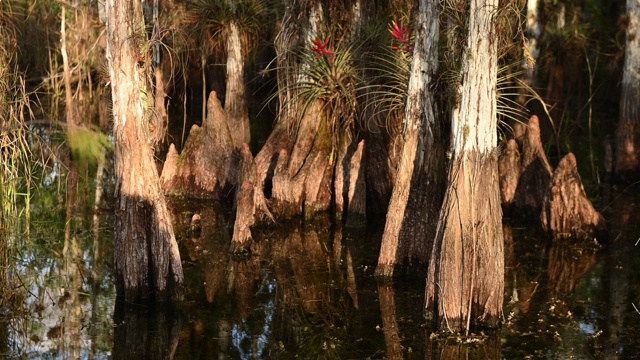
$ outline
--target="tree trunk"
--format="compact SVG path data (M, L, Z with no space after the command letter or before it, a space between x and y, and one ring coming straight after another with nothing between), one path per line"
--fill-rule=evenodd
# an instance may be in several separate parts
M114 264L117 295L133 302L137 302L154 297L158 299L169 299L179 295L184 281L180 258L171 220L165 201L154 160L153 140L149 136L148 120L144 116L145 111L142 100L145 75L138 61L143 42L146 37L141 2L108 0L106 5L107 19L107 57L109 64L113 103L115 151L116 205L114 251Z
M155 80L154 87L154 100L153 125L153 129L151 130L151 134L154 139L156 144L159 145L164 142L168 125L168 116L165 101L167 97L166 88L170 70L166 61L160 60L160 62L154 69L154 76Z
M154 40L151 52L153 69L153 81L148 81L147 87L153 89L152 96L154 97L149 96L149 102L153 103L153 107L150 131L150 135L154 138L156 149L164 143L168 126L168 116L166 102L167 92L171 74L171 70L170 55L166 60L163 52L165 44L161 42L168 40L162 34L161 29L166 28L170 26L168 17L161 17L160 13L171 14L175 11L174 8L173 0L164 0L160 5L160 0L144 1L145 22L152 26L151 37Z
M426 309L440 329L469 332L471 325L497 326L502 315L504 279L504 259L502 217L498 184L498 169L496 152L497 138L496 100L497 54L494 19L498 0L471 0L468 41L463 58L459 107L453 110L451 161L447 189L441 211L427 277L426 292Z
M637 101L640 97L640 56L640 3L636 0L626 0L628 24L626 28L626 40L625 55L620 106L620 118L616 133L615 172L618 176L623 176L633 179L640 178L640 106Z
M347 216L345 225L349 228L360 228L366 226L366 195L365 172L365 165L363 162L363 155L365 147L365 143L363 139L357 146L355 151L351 157L348 166L348 178L344 180L344 184L348 186L346 193L346 210ZM338 179L333 180L338 182Z
M404 142L399 161L396 180L388 210L376 275L392 276L395 266L401 263L427 263L429 259L437 222L437 218L444 192L443 178L445 173L444 162L445 161L442 128L437 122L434 107L434 100L429 89L432 79L432 74L436 73L438 58L437 48L439 33L439 14L437 2L422 0L420 4L418 23L419 27L413 59L405 118Z
M225 112L217 97L216 93L212 91L207 102L207 115L201 127L193 125L190 131L189 136L180 155L176 151L174 146L170 146L162 173L162 186L166 194L199 198L223 199L237 182L239 166L238 152L235 148L227 122Z
M235 148L240 149L244 143L250 144L250 124L248 112L247 101L245 95L244 70L244 58L242 50L240 31L237 24L232 21L229 25L229 34L227 38L227 59L225 109L227 120Z
M522 64L522 74L520 78L523 83L528 86L534 88L535 86L536 63L538 59L540 51L538 41L542 33L542 28L539 17L539 0L527 0L526 20L524 32L525 35ZM514 138L519 140L524 134L526 130L526 126L521 122L514 120L511 124L514 134ZM524 106L529 100L527 95L529 91L527 88L521 87L519 90L518 103Z
M606 227L604 218L593 206L587 197L578 171L575 156L570 152L560 161L544 198L544 205L542 209L541 218L543 228L555 238L591 239L595 235L602 235Z
M510 210L521 174L521 155L519 151L517 143L514 139L510 139L507 143L505 151L499 156L499 172L500 184L501 202L505 210Z
M549 187L553 171L546 157L541 140L539 120L535 115L530 118L522 144L522 148L520 171L520 175L516 189L513 198L513 205L517 208L532 214L539 214L542 207L544 197Z
M288 218L302 214L308 218L317 213L329 210L331 203L335 160L333 139L336 139L327 117L327 107L323 99L315 99L306 104L296 91L297 84L306 80L300 64L292 56L290 49L301 39L308 41L318 36L318 29L323 26L324 15L321 2L316 2L309 8L305 2L289 1L281 30L276 39L276 51L278 55L278 78L280 109L278 123L255 159L257 173L252 186L246 182L252 176L242 175L245 183L239 185L240 194L236 195L237 199L255 199L264 196L268 201L269 211L277 218ZM244 224L253 224L256 216L265 213L249 206L237 207L236 220ZM247 227L244 226L235 228L232 247L247 249L250 237L236 232ZM296 10L305 12L302 18L309 20L302 26Z

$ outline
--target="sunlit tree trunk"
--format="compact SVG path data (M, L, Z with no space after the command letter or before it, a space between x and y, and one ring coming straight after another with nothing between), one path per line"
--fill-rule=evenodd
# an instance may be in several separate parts
M265 194L270 199L269 210L277 217L288 217L299 215L304 211L308 215L321 211L328 210L331 198L330 177L333 172L330 165L331 139L322 102L317 100L310 104L302 116L302 105L294 87L300 82L306 81L300 64L290 50L303 39L305 45L315 38L324 21L322 4L317 2L311 6L307 0L283 0L286 10L283 17L281 28L275 40L275 47L278 63L278 79L280 112L274 129L255 159L255 177L243 175L243 183L239 185L240 192L235 198L249 200L246 205L237 207L235 228L232 241L234 249L245 249L251 245L251 231L238 231L238 229L249 229L264 211L257 211L264 203ZM267 189L267 180L271 186Z
M438 328L452 331L468 331L471 325L497 326L502 314L504 279L504 261L502 216L498 183L496 97L497 58L496 37L494 21L498 0L472 0L470 4L470 15L468 39L463 60L458 106L453 110L451 156L448 185L442 207L427 277L426 292L426 308Z
M145 111L142 99L144 83L144 68L138 62L146 38L141 3L136 1L108 0L106 5L107 21L107 57L109 64L113 103L115 149L116 204L114 252L115 279L117 294L129 301L142 301L154 296L158 299L167 299L179 295L183 283L183 271L170 217L160 185L159 178L154 160L153 141L149 135L148 121L144 116Z
M540 51L538 41L542 32L542 28L539 17L539 0L527 0L525 29L524 30L525 35L522 64L522 74L520 77L521 81L527 86L534 87L536 68L536 63L538 59ZM526 130L526 125L521 122L515 121L511 125L513 129L514 137L518 139L523 136ZM519 91L518 103L525 105L528 100L527 93L530 91L522 86Z
M145 21L149 23L152 27L151 36L154 42L152 47L153 81L147 86L153 89L153 103L154 107L151 125L151 134L158 146L164 142L168 125L168 116L166 103L168 82L170 81L171 71L170 56L167 56L163 42L162 28L167 28L176 24L167 24L170 18L166 16L161 18L161 13L171 13L174 9L173 0L164 0L161 6L160 0L153 0L144 2L146 17Z
M636 0L627 0L627 19L625 56L620 103L620 116L616 135L615 174L636 178L640 177L640 106L638 102L640 98L640 2Z
M535 62L537 61L540 51L538 41L542 31L539 16L539 0L527 0L527 5L525 31L526 38L525 41L525 46L523 60L523 65L524 73L523 80L529 85L533 85L533 76L535 72Z
M398 166L397 175L389 207L376 274L389 276L393 274L394 267L404 261L414 262L426 264L429 259L437 222L438 214L444 192L445 161L442 128L436 119L433 95L428 89L437 68L438 56L437 48L439 32L439 2L422 0L419 7L417 41L415 47L408 90L408 97L405 117L404 142Z
M235 147L239 149L245 143L250 144L250 124L248 112L247 102L245 94L244 71L244 57L243 55L240 31L238 25L232 21L229 25L229 33L227 39L227 59L225 108L227 120L231 133Z
M63 62L63 73L65 93L66 109L66 119L69 132L72 133L73 129L76 125L74 110L74 104L71 86L71 73L67 49L66 32L66 10L64 7L61 12L61 34L60 32L61 40L60 39L61 47L60 49Z

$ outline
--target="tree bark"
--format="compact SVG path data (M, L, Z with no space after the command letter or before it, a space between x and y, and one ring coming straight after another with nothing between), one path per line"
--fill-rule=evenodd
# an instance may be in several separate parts
M225 112L217 97L215 92L211 92L207 104L208 112L201 128L195 125L191 128L189 135L181 154L177 154L175 147L171 147L166 159L161 178L165 194L198 198L223 199L237 182L239 167L239 161L238 150L235 149Z
M524 33L525 37L523 47L522 72L520 79L527 87L535 88L535 83L536 65L540 51L538 41L542 33L542 28L539 16L539 8L540 4L539 0L526 0L526 19ZM526 126L521 122L514 120L511 124L513 131L514 138L520 141L526 130ZM517 102L523 106L529 101L529 89L525 87L520 87Z
M499 162L499 172L500 184L501 202L504 209L508 211L511 207L521 174L521 155L519 151L517 143L514 139L510 139L507 143L505 151L500 155Z
M437 218L444 193L445 160L442 128L436 120L433 97L429 89L433 75L437 69L438 55L437 48L439 33L439 14L437 2L422 0L420 4L418 22L419 26L411 71L405 119L404 142L398 166L397 174L387 215L376 275L392 276L395 266L403 263L427 263L429 259L437 222Z
M249 114L245 94L244 71L244 56L242 52L242 48L240 31L238 26L233 20L229 25L229 34L227 38L227 59L226 80L225 111L227 116L227 120L235 148L240 149L244 143L249 144L251 139Z
M543 228L555 238L588 239L595 235L602 235L607 227L603 217L593 206L587 197L578 171L575 156L570 152L560 162L554 173L553 178L544 198L544 205L542 209L541 218Z
M514 207L532 214L539 214L542 207L543 200L550 183L553 171L547 159L541 141L539 119L535 115L530 118L525 135L523 140L520 169L521 173L518 181L518 185L513 196L513 203Z
M245 199L265 196L269 209L274 218L289 218L300 215L310 218L317 213L328 211L332 200L333 179L335 166L334 141L336 137L327 117L327 106L322 99L314 99L305 104L300 94L296 92L298 82L307 81L301 67L307 66L296 61L289 50L301 39L309 41L319 36L319 29L323 27L324 15L321 2L309 4L304 1L289 1L284 17L282 28L276 39L276 51L278 55L278 78L280 109L278 123L255 159L257 173L253 184L243 183L239 185L241 193L237 195L238 199ZM256 219L251 219L262 212L250 207L237 208L236 220L246 224L253 224ZM232 247L245 249L249 243L245 241L241 244L236 242L246 240L248 236L234 233ZM302 10L302 15L294 13ZM243 176L245 180L251 176Z
M154 160L153 141L149 135L148 120L144 116L145 111L142 100L145 74L138 62L140 55L142 39L146 39L141 3L115 0L109 0L106 5L107 19L107 52L112 90L114 121L116 194L116 205L114 251L114 266L117 295L128 301L137 302L154 297L158 300L176 298L181 292L184 278L178 249Z
M351 157L349 163L348 172L349 178L344 180L344 184L348 186L347 190L346 207L347 216L345 225L349 228L357 228L366 226L366 195L365 172L365 164L363 161L363 155L365 147L365 143L363 139L357 146L355 151Z
M628 24L626 30L626 40L625 55L620 106L620 118L616 133L615 170L616 175L634 179L640 178L640 106L637 101L640 97L640 54L640 5L637 0L626 0Z
M502 316L504 277L504 258L502 220L498 183L496 98L497 64L497 46L494 20L498 0L472 0L470 6L469 34L462 65L462 84L460 88L459 107L453 110L451 161L447 189L442 207L427 276L425 308L438 327L450 331L468 331L472 325L497 326Z

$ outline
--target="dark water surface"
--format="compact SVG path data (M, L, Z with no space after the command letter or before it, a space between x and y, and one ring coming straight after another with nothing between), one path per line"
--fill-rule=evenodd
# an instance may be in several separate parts
M335 230L327 218L260 232L252 255L239 260L230 257L227 211L212 203L171 204L177 236L181 250L187 285L185 299L180 305L151 307L116 302L111 272L112 219L107 210L100 217L100 228L91 228L89 214L73 221L75 228L65 236L65 211L49 204L34 206L30 233L13 238L17 249L13 277L12 306L0 311L0 357L18 358L147 359L254 359L258 358L399 359L632 359L640 357L640 288L638 272L640 261L640 209L638 196L627 193L613 200L605 213L610 225L609 243L590 242L578 245L548 239L533 230L515 225L505 225L505 323L500 331L478 332L468 339L432 334L422 318L424 279L381 281L373 277L380 239L380 232ZM194 222L194 213L201 219Z

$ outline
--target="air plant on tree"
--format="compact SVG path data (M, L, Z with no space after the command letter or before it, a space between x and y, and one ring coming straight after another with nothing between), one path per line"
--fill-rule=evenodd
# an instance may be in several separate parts
M298 103L298 119L302 119L306 111L316 102L321 101L328 117L331 132L334 136L334 142L340 128L350 132L354 129L357 109L356 91L359 83L359 75L353 59L354 45L345 41L341 42L332 41L331 37L327 36L323 39L315 39L301 50L294 51L299 60L300 80L295 84L291 85L290 92L296 95L290 100Z
M389 29L394 39L400 42L401 46L394 45L390 47L392 50L402 52L403 54L412 55L413 53L413 37L411 33L408 25L399 25L394 19L390 25L389 24L390 29Z
M366 75L366 83L359 88L359 97L364 108L364 112L368 120L364 125L371 129L373 129L369 121L383 120L384 124L375 124L374 128L389 128L401 118L405 108L414 40L407 20L393 20L389 23L379 24L372 24L369 37L374 41L364 40L371 45L363 55L361 67Z

